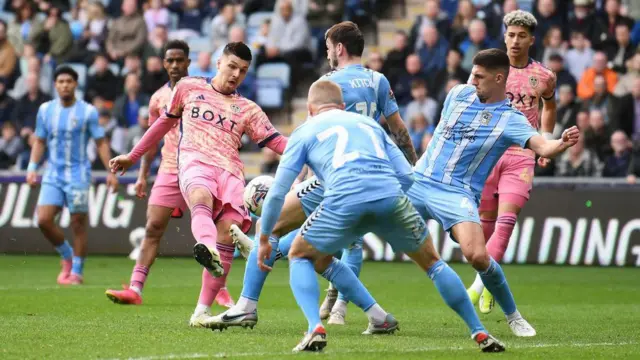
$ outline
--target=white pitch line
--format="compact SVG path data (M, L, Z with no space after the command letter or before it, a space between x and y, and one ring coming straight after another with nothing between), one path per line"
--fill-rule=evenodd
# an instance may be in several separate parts
M223 353L225 352L207 354L205 353L175 354L155 355L142 357L114 358L107 360L161 360L184 359L217 358L244 357L271 356L269 357L296 355L290 351L284 352L259 352L237 353ZM624 342L616 343L605 342L601 343L571 343L549 344L539 343L541 344L526 344L507 346L507 350L512 349L554 348L559 347L579 348L590 347L616 347L640 344L637 342ZM418 347L420 348L398 349L393 349L393 353L408 353L423 352L446 351L452 351L471 350L470 348L456 347ZM329 355L366 353L383 353L387 351L373 350L353 350L345 349L343 350L330 350L325 354Z
M44 285L40 286L36 285L27 285L5 286L0 286L0 291L30 290L41 291L58 290L62 290L66 291L72 289L76 290L89 289L101 289L114 288L114 283L109 285L83 285L75 286L53 285ZM200 283L195 283L191 285L185 284L162 284L147 286L147 288L179 288L200 287Z

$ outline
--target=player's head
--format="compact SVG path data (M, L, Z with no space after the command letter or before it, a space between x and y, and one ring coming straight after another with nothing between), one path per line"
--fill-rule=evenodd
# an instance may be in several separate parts
M74 99L78 78L78 73L74 69L69 66L61 65L56 70L54 74L54 79L56 91L57 91L60 98L64 101L70 101Z
M251 51L247 45L242 42L230 42L225 47L222 55L217 62L217 66L218 72L215 77L220 79L219 86L223 87L218 90L226 94L229 94L235 91L245 78L252 60L252 56Z
M309 115L314 116L323 111L334 109L344 109L345 107L342 91L339 85L334 82L327 80L318 80L312 84L309 90L307 103Z
M516 10L505 15L503 21L506 28L505 33L505 42L507 50L509 56L515 57L524 56L528 56L529 48L534 44L535 40L534 32L537 26L537 21L531 13L520 10Z
M171 40L164 46L164 56L163 65L169 76L171 82L174 84L182 78L188 75L188 68L191 62L189 58L189 47L186 42L179 40Z
M509 71L510 64L508 55L503 50L497 49L487 49L477 53L473 60L473 66L472 70L471 83L476 89L477 95L481 102L485 102L490 99L504 98L505 94L506 83Z
M349 21L345 21L332 26L325 34L325 41L327 48L327 58L332 69L340 67L349 59L362 57L364 49L364 38L362 33L355 23Z

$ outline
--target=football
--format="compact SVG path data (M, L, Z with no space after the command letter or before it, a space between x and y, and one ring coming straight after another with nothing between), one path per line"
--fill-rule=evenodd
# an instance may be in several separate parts
M243 196L244 204L250 212L257 216L261 216L262 205L271 186L274 180L273 176L263 175L255 178L249 182L245 188Z

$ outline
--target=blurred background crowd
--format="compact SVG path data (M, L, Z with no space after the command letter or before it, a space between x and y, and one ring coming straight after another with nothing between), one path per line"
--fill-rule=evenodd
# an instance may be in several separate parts
M517 8L532 12L538 21L531 57L557 73L557 138L565 128L576 124L584 134L581 142L544 168L535 169L538 176L620 177L634 182L640 171L640 0L213 0L0 0L0 169L26 169L38 106L56 96L51 77L56 64L69 63L80 73L78 96L98 107L101 125L106 128L114 155L129 151L148 127L148 98L168 80L162 66L162 48L169 39L184 39L191 46L189 75L213 76L223 47L229 41L245 41L254 50L254 61L240 93L262 105L278 128L287 134L306 117L304 98L309 83L328 71L323 33L332 25L343 20L355 21L366 34L365 66L387 75L418 154L424 151L439 120L442 103L449 89L468 80L473 56L480 50L495 47L504 48L502 17ZM275 172L279 157L266 149L262 153L248 142L242 149L248 175ZM90 156L96 169L103 167L92 149Z

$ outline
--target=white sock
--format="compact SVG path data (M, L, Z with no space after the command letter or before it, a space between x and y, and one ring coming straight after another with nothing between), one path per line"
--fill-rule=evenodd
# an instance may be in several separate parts
M365 312L368 317L370 322L377 324L385 323L384 322L385 320L388 312L384 311L377 303L370 308Z
M475 279L473 283L470 288L471 289L477 292L477 294L481 294L482 293L484 289L484 285L481 278L479 274L477 274Z
M508 323L513 322L511 321L517 320L522 318L521 314L516 310L514 313L507 315L506 316Z
M141 296L142 292L142 290L136 286L131 286L128 288L135 292L139 295Z
M236 304L232 309L237 310L243 312L252 312L256 310L257 308L257 301L246 298L241 296Z
M194 312L194 314L198 315L208 313L212 312L210 306L202 304L198 304L195 309Z
M337 300L332 309L332 312L340 312L343 316L346 315L347 304L348 303L343 300Z

